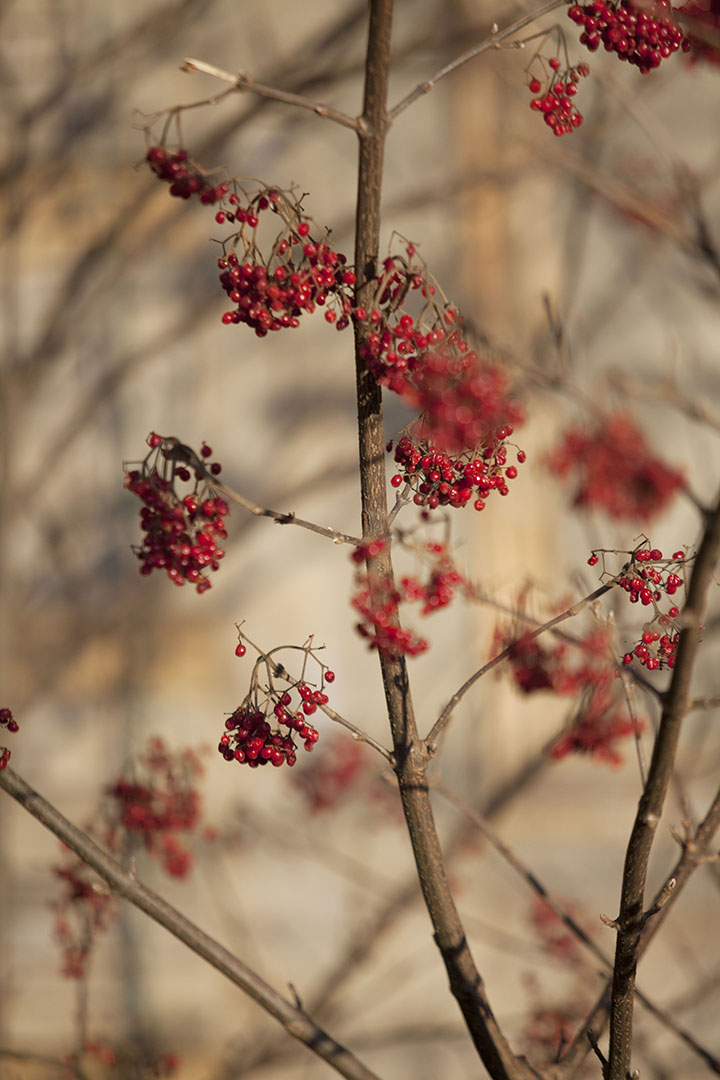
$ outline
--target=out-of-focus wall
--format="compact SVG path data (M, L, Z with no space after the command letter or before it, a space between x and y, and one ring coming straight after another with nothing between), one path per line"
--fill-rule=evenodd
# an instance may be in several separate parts
M352 570L347 547L232 510L226 560L206 596L137 574L138 503L122 489L122 461L142 457L149 430L212 446L229 484L258 503L357 534L359 526L352 342L316 318L268 340L223 324L211 212L176 200L143 167L144 127L158 110L218 93L217 82L178 70L190 55L359 114L365 4L176 0L108 5L86 0L24 1L2 5L4 195L2 415L0 419L0 695L22 722L11 764L74 822L93 815L99 793L150 734L180 745L215 745L224 719L244 695L251 662L233 656L238 620L264 648L316 638L337 673L332 704L376 739L388 743L377 662L355 633L349 604ZM687 470L700 497L711 498L718 469L717 436L652 398L661 376L677 375L690 398L717 396L718 276L681 242L690 232L681 178L695 178L709 223L718 223L716 116L720 76L674 61L646 80L598 56L597 81L581 88L585 126L570 138L555 141L531 109L523 72L536 42L522 50L494 50L446 81L399 118L388 143L383 244L395 230L415 241L445 289L490 340L522 366L562 367L576 387L607 408L620 399L604 377L614 367L648 387L634 402L659 449ZM356 807L313 819L285 773L228 768L213 751L207 761L206 816L221 830L218 843L201 848L192 881L170 884L147 862L137 872L280 989L292 982L304 1001L412 870L408 842L390 810ZM90 978L89 1034L180 1053L187 1075L238 1076L255 1049L284 1039L253 1005L136 912L125 911L99 947ZM508 605L532 582L538 609L594 587L585 561L591 547L631 546L637 531L598 517L571 520L565 496L540 469L541 458L577 405L527 375L529 425L518 440L530 457L511 497L452 524L460 561L480 584ZM418 900L407 901L327 1013L328 1026L383 1075L460 1078L475 1068ZM584 759L545 769L499 822L502 831L534 870L594 919L616 911L621 860L639 789L631 750L615 772ZM182 140L202 163L306 192L305 206L351 258L356 153L353 132L281 105L240 96L182 114ZM57 844L4 798L0 802L3 928L0 932L0 1048L60 1055L74 1048L74 987L60 976L48 909ZM528 928L529 895L491 851L467 845L453 865L461 908L494 1004L519 1039L528 1006L565 985L562 967L547 969ZM500 785L562 721L562 706L526 702L491 676L459 708L438 773L471 801ZM458 52L524 10L500 11L497 4L398 0L391 98L395 100ZM425 731L452 693L488 657L498 612L486 607L453 608L428 623L433 650L412 664L419 721ZM712 961L687 939L695 923L713 933L712 888L699 876L665 944L650 954L643 978L663 1000L711 975ZM671 549L695 538L695 511L685 503L660 522L652 540ZM690 720L684 762L697 802L710 784L691 761L711 722L707 715ZM640 1036L663 1046L686 1078L704 1075L696 1059L648 1023ZM324 1076L320 1062L287 1057L269 1067L267 1076ZM667 826L681 818L674 801L659 840L654 883L674 858ZM632 195L662 211L666 229L639 224L627 208ZM553 350L544 297L563 320L562 356ZM389 400L385 422L391 438L409 417ZM437 801L443 836L455 835L456 813ZM705 1002L692 1020L706 1037L713 1027ZM242 1048L226 1073L219 1064L231 1038ZM20 1075L20 1063L0 1060L0 1076ZM710 694L715 643L709 639L706 682Z

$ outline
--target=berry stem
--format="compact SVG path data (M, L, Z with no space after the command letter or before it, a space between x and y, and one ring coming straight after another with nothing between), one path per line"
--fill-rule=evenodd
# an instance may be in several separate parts
M390 109L389 116L392 121L417 100L432 89L440 80L453 72L466 63L490 49L499 48L502 42L533 23L542 16L566 4L568 0L548 0L550 1L531 14L523 17L502 30L494 26L489 36L477 45L471 48L433 74L430 78L419 84L408 94Z

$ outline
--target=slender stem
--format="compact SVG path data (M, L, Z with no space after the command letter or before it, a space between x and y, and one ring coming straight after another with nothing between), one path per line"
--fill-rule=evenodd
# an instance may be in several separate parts
M330 120L354 130L359 129L357 120L331 107L295 93L280 90L257 82L247 73L232 73L204 61L192 58L185 58L180 70L190 73L199 71L231 84L232 89L209 101L214 102L233 90L253 93L259 96L311 111L321 118ZM186 108L193 106L182 106Z
M505 844L484 816L440 782L434 782L432 787L474 823L482 834L506 862L547 905L563 923L574 937L599 961L606 972L611 973L613 966L611 961L569 911L560 904L538 878L536 874ZM675 1019L673 1015L638 989L636 993L639 1001L667 1028L675 1034L695 1053L711 1067L716 1074L720 1074L720 1059L699 1042L685 1026ZM664 909L668 904L660 906L660 897L668 898L677 887L677 879L671 875L655 901L659 911Z
M327 527L299 518L292 512L280 512L257 505L222 482L209 471L201 459L192 448L184 444L173 435L164 439L164 456L169 460L180 461L186 464L229 500L238 505L254 516L268 517L282 525L294 525L327 537L337 544L345 543L357 546L361 543L360 538L342 532L331 527Z
M29 813L58 837L103 879L115 893L129 901L161 925L247 994L284 1026L288 1033L307 1045L313 1052L328 1062L337 1072L351 1080L378 1080L377 1076L349 1051L313 1022L300 1006L285 999L251 969L155 893L140 883L132 872L127 871L86 834L74 826L51 804L35 791L11 769L0 770L0 785Z
M519 641L515 640L469 677L446 704L425 740L428 752L432 756L436 751L439 737L449 722L453 711L465 695L477 681L509 656ZM523 636L527 640L532 640L563 622L574 616L613 588L615 584L614 578L560 614Z
M481 978L475 967L449 886L430 801L425 773L430 759L417 731L405 659L380 651L379 655L395 755L395 769L421 888L453 992L476 1048L493 1080L518 1080L533 1074L513 1055L493 1016ZM390 121L386 106L393 0L371 0L363 113L358 124L359 154L355 263L357 276L356 305L367 307L375 288L379 243L384 144ZM361 351L369 329L356 322L356 370L363 538L389 540L381 390L375 378L366 370ZM373 562L373 572L392 588L394 581L389 541Z
M657 908L659 898L669 894L668 900L653 917L645 921L638 946L638 955L642 956L675 904L694 871L707 859L707 852L720 825L720 790L718 790L705 816L690 840L684 843L681 855L658 891L650 907L651 911ZM591 1028L597 1036L604 1029L610 1010L612 981L605 986L596 1003L586 1018L563 1060L561 1071L569 1077L574 1077L587 1053L585 1032ZM693 1047L703 1057L703 1051ZM676 883L670 888L670 882Z
M720 495L704 533L690 579L687 602L682 615L684 628L681 632L672 680L665 699L646 784L640 799L627 849L623 874L612 990L609 1060L607 1080L624 1080L629 1072L632 1047L632 1027L636 972L642 931L648 919L643 906L649 856L670 780L682 723L690 704L690 684L700 639L700 625L714 571L720 552Z
M559 7L567 4L568 0L551 0L533 13L522 18L500 31L495 26L490 36L482 42L468 50L436 72L427 80L423 82L390 109L390 119L394 119L417 100L432 89L440 80L453 72L466 63L490 49L499 48L502 42L531 24L541 17Z

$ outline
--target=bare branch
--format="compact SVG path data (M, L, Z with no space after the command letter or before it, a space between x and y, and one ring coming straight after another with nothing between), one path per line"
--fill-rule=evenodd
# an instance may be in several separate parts
M610 1041L608 1080L624 1080L629 1071L632 1046L632 1023L636 973L641 934L646 922L643 906L648 860L670 780L683 720L688 711L690 684L700 639L699 628L707 601L707 593L720 552L720 496L708 521L691 574L673 676L665 699L648 775L648 780L640 800L627 849L622 884L612 994Z
M115 892L151 917L252 998L293 1036L326 1061L341 1075L353 1080L378 1080L377 1076L349 1051L316 1024L303 1010L284 998L251 969L155 893L140 883L134 873L127 871L88 836L77 828L12 770L8 768L0 772L0 786L45 827L53 833L97 873Z
M219 95L215 98L209 99L208 103L218 100L233 91L253 93L259 96L309 110L321 118L330 120L356 131L358 130L358 121L342 112L324 104L316 102L301 95L276 89L257 82L249 75L245 73L233 74L204 61L192 58L185 58L180 69L188 73L201 72L231 84L232 90ZM194 106L181 106L171 112Z
M392 121L417 100L431 90L439 81L465 64L488 50L499 48L503 42L551 11L566 4L566 0L551 0L533 14L523 17L501 31L494 27L489 37L482 42L468 50L436 72L427 80L421 83L411 92L390 109L389 115ZM517 47L521 47L521 43L517 43Z
M465 681L443 709L425 740L428 753L432 756L436 752L438 740L449 722L454 710L464 696L477 681L509 656L517 644L517 640L511 643ZM532 640L570 618L578 614L596 600L613 588L616 579L614 578L562 613L541 625L529 634L528 638Z

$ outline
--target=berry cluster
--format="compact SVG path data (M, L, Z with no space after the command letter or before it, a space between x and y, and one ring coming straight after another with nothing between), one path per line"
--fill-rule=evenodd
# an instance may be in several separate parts
M686 36L690 43L690 60L695 61L701 59L716 65L720 65L720 0L689 0L684 4L675 10L686 19Z
M414 245L408 243L405 254L387 257L379 271L374 298L368 310L355 309L353 317L367 324L367 332L360 347L360 353L367 367L381 383L402 397L421 413L421 436L442 450L456 454L492 443L499 428L521 423L523 412L511 395L506 371L472 350L462 331L461 320L456 309L443 300L437 300L438 289L416 257ZM407 309L414 304L421 309L413 314Z
M392 587L390 581L373 566L373 561L385 548L386 544L381 539L357 546L351 557L357 565L367 560L368 573L356 572L354 584L355 590L351 598L351 604L361 619L356 625L357 632L367 640L370 648L375 649L390 657L415 656L425 652L429 646L428 641L399 625L398 608L404 597L402 590Z
M592 0L584 5L574 4L567 10L569 18L583 29L579 40L593 53L602 44L607 52L615 52L620 59L637 67L641 73L646 73L658 67L664 59L681 49L686 52L690 50L690 43L675 19L670 0Z
M186 878L192 866L192 854L176 834L196 832L201 824L201 800L195 784L203 772L199 754L189 749L171 752L160 738L149 739L148 747L123 774L105 789L101 806L86 831L115 856L125 858L140 844L173 877ZM52 871L63 884L61 895L52 903L55 935L62 949L64 975L73 978L84 978L96 934L105 930L116 914L112 895L91 869L68 849L63 847L63 862Z
M643 546L631 553L631 560L616 579L617 585L627 593L629 602L653 608L653 618L646 623L640 638L631 651L625 652L623 662L627 667L636 659L650 671L674 667L680 632L680 611L673 599L665 610L660 606L666 597L673 597L684 584L683 571L689 561L682 549L674 552L671 559L664 559L662 550L652 547L647 541ZM589 565L597 565L598 554L594 552L588 560Z
M16 733L19 729L19 725L14 718L11 710L5 706L0 709L0 728L5 727L10 733ZM0 770L6 769L11 756L11 751L7 748L0 748Z
M170 184L169 191L172 196L187 200L197 195L202 204L211 205L223 200L231 189L226 181L216 185L210 182L208 175L197 165L190 160L186 149L182 149L172 152L162 146L153 146L147 150L146 159L152 170L159 179Z
M346 265L346 257L332 248L327 236L320 238L311 234L311 222L297 202L278 189L264 188L252 194L237 191L229 196L230 211L220 211L215 218L220 223L226 221L240 224L240 229L223 243L224 254L218 261L221 285L236 308L222 315L224 324L247 324L258 337L286 328L297 328L302 313L312 313L317 306L325 307L325 319L341 330L349 326L355 275ZM261 254L258 230L262 213L270 209L281 226L270 241L267 260Z
M493 649L508 648L507 660L517 685L525 695L545 689L560 695L578 696L578 705L572 721L551 747L550 756L557 761L571 753L587 753L597 759L616 764L622 761L615 744L619 740L642 730L642 723L628 715L626 704L617 688L611 638L605 630L594 629L586 637L575 644L571 654L565 642L549 647L528 632L514 639L513 630L496 630Z
M625 703L610 686L592 688L583 694L578 710L570 725L556 741L549 752L552 759L559 760L572 753L588 754L594 758L616 766L623 761L616 747L616 742L633 735L640 735L644 725L629 714Z
M404 601L408 603L418 602L422 604L421 613L424 616L437 612L451 603L458 589L467 589L467 582L455 565L445 544L429 542L425 546L425 551L431 560L430 572L426 581L422 582L415 577L406 575L401 580Z
M440 506L461 508L471 501L477 511L484 510L488 496L493 492L503 496L509 493L507 482L517 476L516 465L507 465L507 450L505 442L513 433L513 428L509 425L496 430L492 439L478 455L469 451L452 457L427 442L419 441L411 434L402 435L395 448L394 459L400 470L391 479L391 484L397 488L404 482L409 484L414 493L413 500L415 504L432 510ZM516 461L521 464L527 459L524 451L517 451ZM387 448L389 453L393 447L392 441Z
M139 497L144 505L140 512L141 526L145 535L143 544L132 549L141 562L140 573L148 576L154 569L163 569L175 584L184 585L186 581L196 585L197 592L202 593L212 586L206 574L208 570L217 570L225 552L217 543L227 537L224 519L229 512L227 501L216 494L212 486L212 477L219 475L221 467L217 462L210 464L211 448L203 444L200 457L177 440L152 433L147 440L151 450L138 469L125 470L125 488ZM193 481L193 489L182 496L175 488L178 482L187 483Z
M109 924L117 917L112 895L89 867L67 849L64 849L64 863L53 868L54 875L62 884L62 894L50 904L54 914L54 933L62 952L62 962L61 973L64 977L81 979L87 975L87 967L96 934L106 930Z
M222 202L215 216L217 224L234 224L237 230L222 242L223 253L218 261L221 285L235 307L222 315L223 323L249 325L258 337L286 328L296 328L302 315L323 306L326 321L342 331L353 321L364 326L360 351L366 366L381 384L399 394L421 414L422 438L445 452L459 454L476 448L493 452L497 430L522 422L522 411L511 395L506 371L471 349L463 334L457 310L442 299L410 243L403 254L389 256L377 269L374 294L367 307L354 306L355 272L346 265L346 257L332 248L327 235L320 236L294 195L269 186L248 192L238 180L213 186L199 167L190 162L185 149L172 153L162 146L152 146L147 158L157 175L173 182L173 194L198 195L205 202ZM568 72L568 85L574 85L574 73Z
M547 466L561 478L573 473L577 484L573 501L577 507L602 510L616 518L640 522L648 521L666 509L673 498L686 485L682 474L654 455L643 435L628 415L616 413L602 418L595 428L577 427L566 432L560 445L547 457Z
M531 109L542 113L546 123L557 137L570 133L582 125L583 117L576 107L574 99L577 93L580 77L588 77L590 69L586 63L581 63L560 73L561 61L555 57L548 61L551 72L544 84L535 74L529 79L528 88L533 97L530 103Z
M167 873L175 877L186 877L192 865L192 854L177 837L176 833L191 833L197 828L201 815L201 799L194 782L204 772L198 756L192 749L170 754L161 738L151 739L147 752L139 757L132 776L121 778L106 788L107 801L104 811L106 822L105 842L117 850L120 835L126 840L139 839L148 853L159 859Z
M326 669L308 646L303 646L302 651L320 666L321 686L315 689L303 676L286 688L279 688L273 683L275 678L289 679L284 667L273 659L275 654L289 647L279 647L267 655L261 654L253 670L250 689L242 703L225 721L225 732L219 739L218 750L226 761L234 761L255 768L269 763L276 767L284 765L294 766L297 759L296 735L303 743L306 751L311 751L319 738L319 733L306 719L329 702L324 686L333 682L335 678L334 672ZM260 686L259 673L261 668L268 675L269 683L265 686Z

